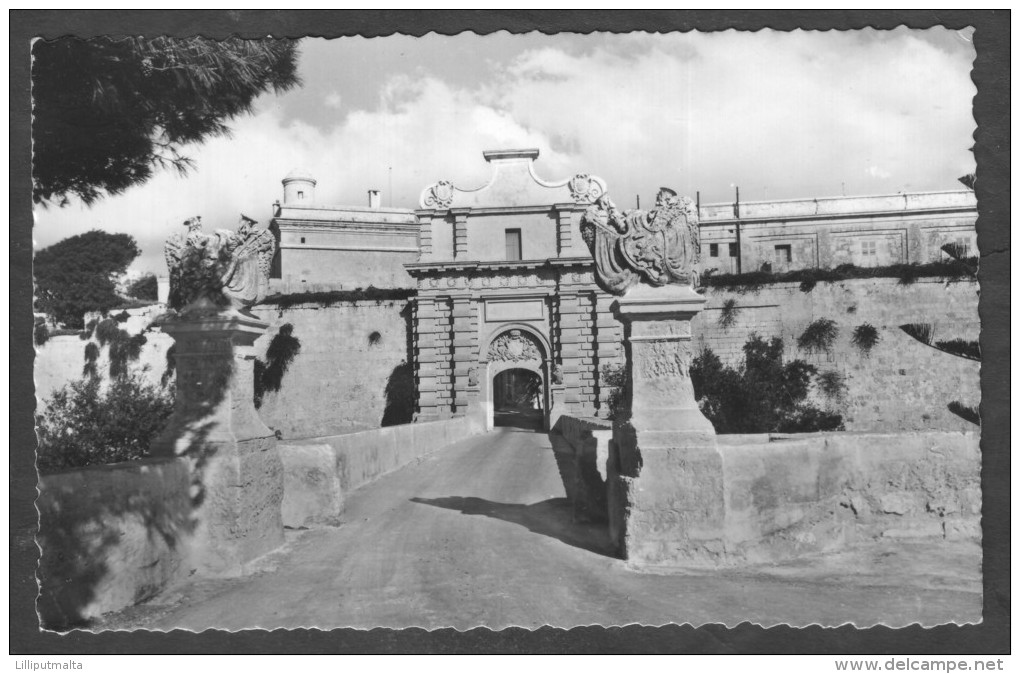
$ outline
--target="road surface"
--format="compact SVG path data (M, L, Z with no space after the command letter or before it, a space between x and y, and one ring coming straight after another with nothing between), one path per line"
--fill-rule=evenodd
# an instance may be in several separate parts
M980 548L975 545L897 545L780 566L741 570L684 572L663 575L637 571L610 555L604 527L574 525L548 436L528 430L506 428L453 445L349 495L341 527L287 532L287 545L255 563L256 571L245 578L192 581L170 589L149 603L112 616L96 627L100 629L201 629L378 627L489 628L557 626L691 623L823 625L894 626L980 621Z

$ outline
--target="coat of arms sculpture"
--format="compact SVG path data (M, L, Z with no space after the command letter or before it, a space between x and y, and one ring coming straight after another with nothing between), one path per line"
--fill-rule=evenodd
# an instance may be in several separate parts
M581 222L581 231L595 261L597 281L610 294L621 295L641 281L656 287L672 284L697 286L699 282L697 267L700 261L700 239L696 206L690 198L680 197L670 188L661 188L657 196L655 208L648 211L636 210L620 211L605 194L586 210Z
M170 305L172 309L197 308L199 304L212 309L228 307L234 310L247 309L265 297L276 243L271 231L258 228L255 220L242 215L236 231L218 230L212 235L201 232L201 217L186 219L187 234L175 234L165 243L165 255L170 274Z

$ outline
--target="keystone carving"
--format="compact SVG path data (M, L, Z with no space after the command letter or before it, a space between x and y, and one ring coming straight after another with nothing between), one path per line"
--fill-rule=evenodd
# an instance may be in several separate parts
M680 197L670 188L661 188L657 196L655 208L645 211L633 209L621 212L606 195L601 196L583 215L581 225L582 235L594 258L597 280L606 291L620 296L640 281L652 286L672 284L696 286L699 281L696 269L700 261L700 238L696 206L689 197Z
M541 352L538 346L532 338L526 335L520 330L511 330L498 336L490 345L488 355L489 361L505 361L516 362L534 360L541 360Z
M235 310L247 309L265 297L267 291L271 265L276 246L274 237L268 230L255 227L258 223L242 214L236 231L218 230L212 234L202 233L201 217L196 217L184 221L188 234L175 234L166 241L164 252L170 275L171 290L169 301L171 308L178 309L200 305L216 309L229 307Z

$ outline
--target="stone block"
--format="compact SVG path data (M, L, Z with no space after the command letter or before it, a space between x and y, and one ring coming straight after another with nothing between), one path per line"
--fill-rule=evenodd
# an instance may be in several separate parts
M344 506L344 498L334 450L329 444L311 445L279 445L284 469L284 495L282 505L283 526L293 528L339 525Z

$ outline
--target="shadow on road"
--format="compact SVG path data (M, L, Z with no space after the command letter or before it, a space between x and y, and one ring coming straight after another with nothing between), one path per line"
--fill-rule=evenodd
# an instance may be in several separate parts
M431 499L417 497L411 498L412 502L458 511L466 515L480 515L520 525L535 533L551 537L578 548L604 556L615 557L605 526L572 522L572 508L567 498L554 498L529 505L500 503L477 497L450 496Z

